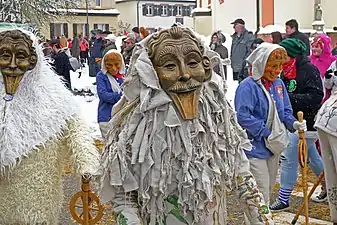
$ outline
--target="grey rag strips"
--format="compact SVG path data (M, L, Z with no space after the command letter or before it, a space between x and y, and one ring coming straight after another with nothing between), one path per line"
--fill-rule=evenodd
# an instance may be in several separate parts
M109 184L119 190L127 193L135 190L138 194L138 201L142 218L150 218L150 224L162 221L166 207L166 200L168 196L173 194L178 196L178 201L183 212L192 214L195 222L202 221L208 214L207 203L211 202L215 189L221 189L223 183L230 187L232 179L237 175L240 158L238 152L251 147L245 133L235 120L235 114L225 99L225 94L223 90L223 83L219 82L220 76L213 74L212 80L208 82L203 86L199 104L199 118L192 121L185 121L181 120L170 98L161 88L151 62L148 57L144 47L140 44L136 47L133 58L138 56L137 60L133 59L136 65L131 65L130 71L124 85L124 93L127 100L122 110L126 110L127 105L139 98L139 102L133 111L122 118L118 112L110 121L112 129L102 156L102 163L105 172L102 180L109 178ZM114 193L110 195L101 196L103 201L110 201ZM108 185L103 185L102 192L107 193ZM122 119L122 125L118 126Z

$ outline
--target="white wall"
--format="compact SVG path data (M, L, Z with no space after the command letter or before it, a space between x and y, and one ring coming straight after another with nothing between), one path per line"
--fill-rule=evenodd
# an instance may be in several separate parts
M221 6L218 0L216 0L216 8L215 12L216 28L214 29L221 29L225 33L233 33L233 25L229 24L238 18L242 18L246 22L246 26L248 30L255 31L256 29L256 11L255 0L225 0ZM211 16L214 16L214 9ZM292 1L298 1L294 0Z
M287 20L291 19L296 19L299 23L300 28L307 29L312 29L312 25L314 18L314 0L275 0L274 3L274 9L275 7L274 14L274 24L277 24L284 25Z
M132 27L137 26L137 1L127 1L129 2L117 3L116 5L116 9L118 9L120 13L119 18L124 24L126 23L131 24L131 30L132 28ZM141 16L142 11L139 11L139 12Z
M322 0L323 10L323 16L325 23L325 27L331 29L335 26L337 26L337 0Z

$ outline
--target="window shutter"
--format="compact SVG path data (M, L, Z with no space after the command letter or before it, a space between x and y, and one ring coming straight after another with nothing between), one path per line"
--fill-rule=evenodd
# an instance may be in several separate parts
M146 4L143 4L142 6L142 10L143 16L146 16L147 14L147 9Z
M77 24L73 23L73 36L77 36Z
M182 16L189 16L188 13L188 6L182 6Z
M110 27L109 24L105 24L105 31L109 31Z
M85 24L85 34L88 38L89 36L89 31L88 24Z
M67 38L68 36L68 23L64 23L63 26L64 34Z
M163 10L163 6L159 6L159 8L158 12L159 16L162 16Z
M168 16L173 16L173 6L169 5L171 6L168 6Z
M98 24L94 24L94 29L98 29Z
M54 39L54 30L55 26L54 28L54 23L50 23L50 38L51 40Z
M177 14L177 6L174 6L173 10L174 8L173 12L173 16L176 16Z

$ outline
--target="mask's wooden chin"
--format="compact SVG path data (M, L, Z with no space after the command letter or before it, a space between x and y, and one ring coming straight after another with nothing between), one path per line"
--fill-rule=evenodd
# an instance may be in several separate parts
M169 94L178 110L181 116L184 120L189 120L197 118L198 114L198 106L200 93L200 89L198 89L198 90L190 92L184 93L174 93L170 92Z
M5 87L6 94L14 95L15 94L20 83L23 77L24 76L17 76L15 77L3 75L3 79Z

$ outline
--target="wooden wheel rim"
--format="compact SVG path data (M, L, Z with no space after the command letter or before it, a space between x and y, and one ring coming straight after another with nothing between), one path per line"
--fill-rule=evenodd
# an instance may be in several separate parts
M83 224L84 220L77 214L76 210L78 207L76 204L76 202L84 197L84 192L79 192L74 195L69 204L70 213L75 220L81 224ZM103 207L100 203L100 201L99 199L94 193L90 192L89 191L88 196L91 202L96 202L98 208L97 210L97 214L89 220L89 225L93 225L97 223L103 216ZM91 209L89 209L89 214L91 215L90 213ZM82 204L83 206L83 201Z

